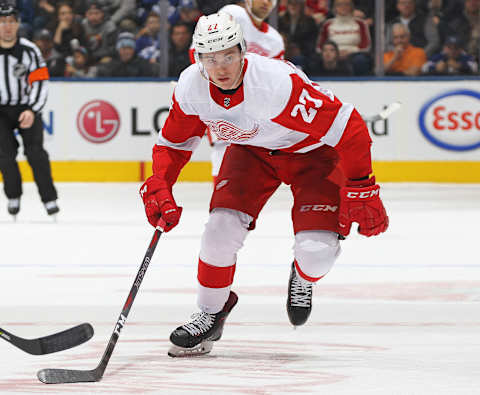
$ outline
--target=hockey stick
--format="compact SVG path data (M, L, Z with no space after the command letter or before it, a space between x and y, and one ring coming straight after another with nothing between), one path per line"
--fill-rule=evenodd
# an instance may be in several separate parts
M0 329L0 337L9 342L13 345L30 354L35 355L41 355L53 353L65 350L79 345L89 340L93 336L94 331L91 325L87 323L85 323L63 331L47 336L35 339L26 339L16 336L9 332L1 328Z
M37 373L38 380L46 384L75 383L82 382L96 382L101 380L119 337L120 333L123 328L132 305L150 262L160 237L163 232L161 228L157 226L155 232L149 245L138 272L114 329L106 349L97 367L92 370L45 369L41 370Z
M398 101L397 101L390 104L384 109L377 114L376 114L372 116L368 116L362 117L365 122L374 122L387 119L389 116L400 108L402 103Z

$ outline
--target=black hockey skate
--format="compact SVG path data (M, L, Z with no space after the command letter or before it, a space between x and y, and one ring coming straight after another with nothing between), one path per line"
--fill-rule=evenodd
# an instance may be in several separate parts
M60 210L55 200L51 200L53 201L46 202L45 201L44 206L46 210L48 215L52 215L57 214Z
M167 354L172 357L180 357L200 355L206 354L210 352L213 346L213 342L220 340L223 332L223 328L227 317L238 301L237 295L231 291L229 297L222 310L215 314L211 314L204 312L197 313L192 316L192 320L185 324L175 329L170 336L170 340L172 345Z
M20 209L20 198L14 198L8 200L7 209L9 214L15 217L19 213Z
M313 286L312 283L307 284L299 278L295 268L295 264L293 262L288 285L288 296L286 306L289 319L292 325L297 326L303 325L308 320L312 307L312 290Z

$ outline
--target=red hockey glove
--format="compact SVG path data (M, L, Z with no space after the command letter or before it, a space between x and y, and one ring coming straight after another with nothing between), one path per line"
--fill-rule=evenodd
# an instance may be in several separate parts
M167 232L174 228L179 222L182 211L182 207L178 207L167 185L156 177L152 176L147 179L140 189L140 194L144 203L146 215L149 222L154 227L158 226L163 229L164 232Z
M359 224L358 231L359 233L368 237L384 232L388 228L389 220L382 202L379 195L380 186L375 183L375 176L367 180L355 181L348 181L346 186L340 189L339 232L339 233L346 237L350 232L352 222L356 222Z

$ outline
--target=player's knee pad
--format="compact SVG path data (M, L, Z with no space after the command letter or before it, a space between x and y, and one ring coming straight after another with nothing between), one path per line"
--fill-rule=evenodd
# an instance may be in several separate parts
M301 273L299 273L302 277L310 281L316 281L325 275L330 270L339 254L341 249L337 234L329 231L300 231L295 236L295 241L294 250L295 258L300 269Z
M236 260L236 254L242 246L248 232L248 228L253 218L247 214L235 210L222 208L216 208L211 212L202 237L200 253L200 259L210 265L223 267L234 265Z

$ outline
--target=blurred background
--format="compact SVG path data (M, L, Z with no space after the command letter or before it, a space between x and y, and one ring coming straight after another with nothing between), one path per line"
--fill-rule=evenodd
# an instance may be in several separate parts
M391 102L400 101L403 107L388 119L368 123L374 141L373 150L374 168L378 181L435 182L480 182L480 114L479 107L480 0L279 0L277 4L267 0L252 0L253 7L274 6L266 21L281 34L285 47L284 57L322 85L332 89L341 100L353 103L364 116L375 115ZM190 65L190 49L193 29L199 16L216 11L228 4L246 5L242 2L215 0L19 0L15 2L21 14L20 34L38 44L47 62L51 78L49 98L43 113L46 137L46 148L51 157L54 181L141 181L150 174L151 148L167 114L175 82L182 70ZM183 181L210 181L210 147L204 141L180 176ZM23 180L32 180L30 170L19 156Z

